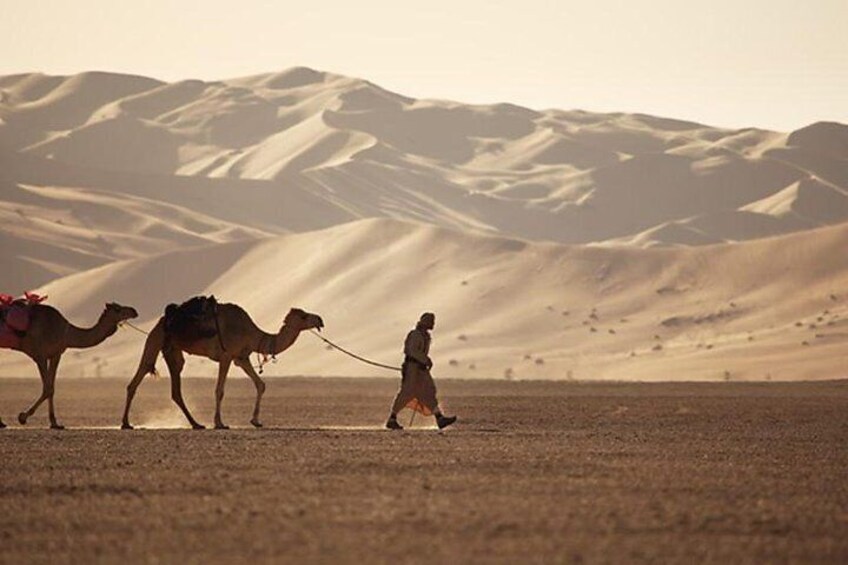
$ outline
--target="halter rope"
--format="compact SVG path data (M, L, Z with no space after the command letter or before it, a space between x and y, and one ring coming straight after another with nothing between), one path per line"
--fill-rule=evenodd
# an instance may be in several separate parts
M310 330L311 333L333 348L338 350L347 355L364 363L374 366L395 371L401 371L401 368L380 363L370 360L355 354L345 349L319 334L314 330Z

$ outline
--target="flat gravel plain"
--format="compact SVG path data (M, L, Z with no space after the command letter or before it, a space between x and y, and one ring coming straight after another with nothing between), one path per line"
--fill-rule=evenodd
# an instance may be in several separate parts
M393 380L270 378L263 409L264 430L249 427L254 388L245 378L229 381L224 414L231 431L173 429L186 425L170 400L168 378L151 378L140 387L132 422L144 429L118 431L127 379L65 379L58 379L56 408L66 431L48 431L45 406L22 429L15 416L39 395L40 383L33 379L0 379L0 415L10 427L0 431L0 563L199 563L266 562L457 563L480 562L525 563L746 563L848 563L848 382L667 384L473 381L440 381L440 394L448 411L461 417L456 427L441 433L432 429L432 419L417 417L413 431L391 432L380 429L397 383ZM200 422L212 423L214 379L187 379L183 386L187 402Z

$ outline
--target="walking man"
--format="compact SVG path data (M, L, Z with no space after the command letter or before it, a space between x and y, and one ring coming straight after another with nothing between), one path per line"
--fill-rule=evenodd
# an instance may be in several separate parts
M429 356L429 352L431 339L430 332L435 327L435 316L432 312L422 314L415 328L407 335L404 346L404 352L405 358L402 367L402 380L400 389L394 400L386 427L393 430L403 430L402 426L397 420L397 413L404 408L409 408L427 416L434 415L440 430L456 422L456 416L446 416L439 410L435 384L430 373L433 363Z

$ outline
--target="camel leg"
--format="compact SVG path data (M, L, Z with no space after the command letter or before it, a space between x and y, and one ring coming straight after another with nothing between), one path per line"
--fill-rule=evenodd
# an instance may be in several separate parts
M138 369L135 375L128 385L127 388L126 402L122 420L122 429L133 429L133 427L129 421L129 416L132 403L137 390L143 380L149 372L143 363Z
M34 359L38 368L42 382L42 392L40 396L29 409L19 414L18 418L20 425L26 425L28 418L33 415L42 403L50 396L51 392L49 389L49 382L48 359Z
M172 347L162 353L168 367L171 379L172 399L182 411L194 430L206 429L206 428L195 420L188 409L184 401L181 390L181 372L185 363L185 359L181 350Z
M261 400L266 388L265 383L257 373L251 364L249 358L235 360L236 365L240 367L245 372L255 385L256 391L256 400L252 418L250 422L253 425L258 428L263 426L262 425L259 419Z
M221 415L221 406L224 395L224 391L227 374L231 363L231 359L225 358L219 361L219 368L218 379L216 389L215 425L215 429L228 429L230 428L223 423Z
M49 388L48 405L50 425L52 429L64 429L64 427L58 423L55 415L54 402L55 386L56 376L61 354L59 354L51 359L49 365Z
M137 390L144 378L149 374L155 372L155 368L156 360L164 344L164 333L163 322L160 320L151 332L146 340L144 350L135 375L128 385L125 408L122 420L122 429L133 429L129 421L129 416L131 405Z

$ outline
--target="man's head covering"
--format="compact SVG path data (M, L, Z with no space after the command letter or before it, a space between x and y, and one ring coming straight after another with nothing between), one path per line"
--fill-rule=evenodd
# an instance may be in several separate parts
M420 317L416 327L422 329L429 330L433 328L435 324L435 315L431 312L424 312Z

